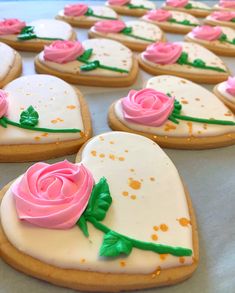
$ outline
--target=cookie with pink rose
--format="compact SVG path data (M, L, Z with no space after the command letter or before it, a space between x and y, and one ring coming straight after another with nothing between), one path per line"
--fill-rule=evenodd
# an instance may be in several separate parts
M119 17L115 11L111 8L106 6L88 6L87 4L83 3L77 3L75 4L70 4L66 5L63 9L59 11L57 16L55 17L58 19L65 21L73 26L85 28L88 28L95 24L97 21L106 20L117 20Z
M186 12L193 15L197 17L205 17L211 13L212 9L212 8L205 3L204 2L187 0L166 0L163 5L162 8L168 10L174 10L179 11Z
M227 106L235 113L235 77L229 77L228 80L221 83L215 86L213 90L217 97L221 99L223 103Z
M70 25L62 21L53 19L42 19L36 20L26 24L26 22L18 19L5 19L0 21L0 41L5 43L9 45L17 50L24 51L40 52L44 47L44 46L49 44L56 40L76 40L76 34Z
M110 107L108 119L110 127L114 130L125 131L146 136L156 142L163 147L181 149L204 149L221 147L235 144L235 116L215 95L203 87L185 79L174 76L166 75L162 75L150 79L147 83L146 88L138 90L131 90L123 97L117 101ZM234 86L234 79L229 79L227 87L231 93Z
M213 8L214 10L227 11L235 11L235 1L233 0L219 0L219 4L218 2L216 5L215 4Z
M43 160L70 154L77 152L80 146L90 138L92 133L91 121L88 107L80 91L62 80L53 76L47 75L29 75L14 80L7 84L0 92L0 162L21 162Z
M165 35L159 27L154 24L145 22L140 20L134 20L125 22L120 20L111 20L105 21L96 22L94 26L90 29L88 33L90 38L106 38L115 40L120 42L132 50L137 51L141 51L145 50L148 45L155 42L160 41L165 41Z
M152 23L158 26L164 31L172 33L176 33L183 34L190 32L192 29L200 24L197 18L190 14L185 12L171 10L157 9L156 10L152 10L147 12L142 18L145 22Z
M158 42L148 46L146 50L139 55L138 60L142 69L149 73L154 75L165 74L170 74L189 79L199 83L211 84L220 82L225 80L230 76L230 71L224 62L216 55L204 47L196 43L188 42L172 42L164 43Z
M191 42L199 44L205 47L211 51L219 55L235 57L235 29L229 28L231 27L217 26L203 25L195 28L189 33L185 36L185 40L189 42Z
M156 7L155 3L153 1L143 0L107 0L106 3L106 5L114 10L119 14L133 16L143 16L146 12L147 11L155 9Z
M0 73L0 89L4 86L9 82L21 75L22 69L22 60L20 55L13 49L7 45L3 43L0 42L0 56L1 60Z
M215 11L205 18L204 23L208 25L221 26L226 26L235 29L235 11Z
M118 87L123 87L133 84L138 74L138 62L135 58L131 50L122 44L116 41L107 39L90 39L82 42L76 41L55 41L50 45L45 47L43 51L35 58L35 68L38 73L42 73L51 74L61 78L71 83L91 86Z
M121 132L108 132L97 136L88 141L78 154L75 165L65 160L52 164L39 162L33 165L23 174L1 191L0 253L3 260L18 270L29 275L57 285L81 291L110 292L143 289L175 284L191 277L198 265L199 252L196 220L190 197L173 163L157 144L143 136ZM145 160L139 160L142 153Z

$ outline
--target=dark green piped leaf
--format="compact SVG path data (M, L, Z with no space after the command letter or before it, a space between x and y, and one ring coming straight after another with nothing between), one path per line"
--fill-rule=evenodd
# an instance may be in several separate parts
M37 38L36 34L34 32L34 28L31 26L25 26L21 31L19 35L16 37L20 40L26 40L33 39Z
M193 66L194 65L197 67L202 68L206 66L205 62L203 60L199 59L195 59L193 62Z
M112 199L110 195L109 187L105 178L103 176L98 183L94 186L92 192L87 208L84 214L84 216L94 217L96 220L101 221L105 218L107 212L112 202Z
M131 253L132 249L132 245L131 241L127 240L126 238L121 236L117 234L113 231L111 231L104 235L103 243L100 249L100 256L111 257L117 257L121 254L129 255Z
M232 21L230 22L235 22L235 18L234 18L230 20Z
M80 58L80 62L81 60L85 61L89 60L93 52L93 49L92 48L85 50L85 51L82 55L78 57L78 61Z
M185 64L188 60L188 54L186 52L182 52L182 53L178 60L177 59L177 63L183 65L181 64Z
M7 124L5 120L1 118L0 121L0 125L5 128L7 128Z
M121 33L126 34L130 34L132 31L132 27L125 27L121 32Z
M192 9L193 7L194 6L190 3L187 4L183 7L186 9Z
M93 14L93 10L90 8L88 8L87 13L86 11L85 16L92 16Z
M36 126L38 123L39 116L37 111L32 107L34 106L30 106L26 109L28 110L22 111L22 112L20 116L20 124L28 126Z
M77 224L82 231L85 236L88 237L89 237L89 235L87 223L85 218L83 214L79 219L76 224Z

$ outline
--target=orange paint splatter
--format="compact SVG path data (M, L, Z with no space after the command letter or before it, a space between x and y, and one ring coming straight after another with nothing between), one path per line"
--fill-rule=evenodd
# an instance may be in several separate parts
M157 241L158 239L158 235L156 234L152 234L151 236L152 240Z
M179 221L179 224L184 227L189 227L187 226L191 225L191 221L186 218L182 217L184 218L180 218L176 220Z
M134 180L131 178L129 178L129 185L132 189L137 190L141 188L141 182L136 180Z
M168 227L166 224L161 224L160 227L161 231L164 232L168 231L169 228Z
M179 262L182 264L186 263L185 262L185 258L183 257L179 257Z
M98 153L94 150L92 150L91 153L91 155L95 157L97 154Z
M76 106L74 105L68 105L66 108L70 110L72 110L76 108Z

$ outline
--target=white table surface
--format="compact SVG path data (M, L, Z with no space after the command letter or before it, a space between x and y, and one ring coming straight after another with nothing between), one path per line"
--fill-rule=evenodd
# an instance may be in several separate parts
M200 261L198 269L194 274L192 278L180 284L170 287L149 290L139 292L190 293L218 293L235 293L235 146L211 150L193 151L174 150L166 149L166 152L175 164L188 187L197 216L199 230L200 250ZM38 293L44 292L57 293L73 292L75 291L57 287L47 283L27 276L22 273L16 271L0 260L0 293L23 293L27 292ZM58 10L62 9L65 4L74 1L18 1L12 2L0 1L0 18L16 17L28 21L41 18L53 18ZM79 87L84 94L89 104L93 122L94 134L98 134L110 130L106 121L106 114L110 104L127 93L128 88L113 89L105 88ZM2 164L0 166L0 188L25 171L32 163ZM23 75L34 74L33 60L34 53L20 53L23 58ZM140 72L137 82L131 87L136 89L141 88L150 75ZM230 68L235 75L235 58L222 58ZM86 39L87 35L85 29L76 29L80 40ZM167 34L168 40L183 40L183 35ZM74 163L75 155L66 157ZM63 158L47 161L51 163L64 159ZM92 4L100 4L102 1L96 1ZM159 7L162 1L156 1ZM212 5L215 1L206 1ZM212 90L212 85L206 87ZM88 4L93 1L84 1Z

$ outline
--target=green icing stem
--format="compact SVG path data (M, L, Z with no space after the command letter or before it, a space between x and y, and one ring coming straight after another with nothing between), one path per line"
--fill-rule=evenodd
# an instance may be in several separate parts
M36 127L27 125L23 125L19 123L12 121L5 117L2 117L0 120L1 121L2 119L2 123L0 123L2 126L5 125L5 128L7 124L18 127L24 129L35 131L43 132L54 133L77 133L82 131L79 129L58 129L40 128Z
M199 118L187 116L175 114L172 114L169 118L169 120L178 124L179 123L176 119L184 120L189 121L203 123L219 125L228 125L235 126L235 122L231 121L222 120L210 119Z
M154 42L157 40L154 40L142 37L129 33L121 32L123 34L129 37L132 37L133 38L142 40L153 43Z
M140 5L127 4L123 6L126 6L130 9L140 9L151 10L151 9L144 6L145 5Z
M191 23L187 20L179 21L175 20L177 19L172 18L168 20L167 21L167 22L174 23L187 26L191 26L195 27L199 25Z
M94 14L93 10L90 8L88 8L87 13L86 11L85 16L92 16L97 18L104 19L116 20L118 18L116 18L105 16L98 15Z
M146 242L133 239L123 235L116 232L114 232L114 233L127 240L131 242L133 247L143 250L153 251L153 252L161 254L169 254L180 257L181 256L191 256L192 254L192 250L190 249L179 247L168 246L168 245L157 244L150 242ZM93 217L89 217L85 218L96 228L106 234L109 232L113 232L112 230L98 221Z
M189 4L185 4L187 5L183 7L186 9L193 9L200 10L211 11L211 9L204 8L194 7L193 7L191 3L187 3Z

